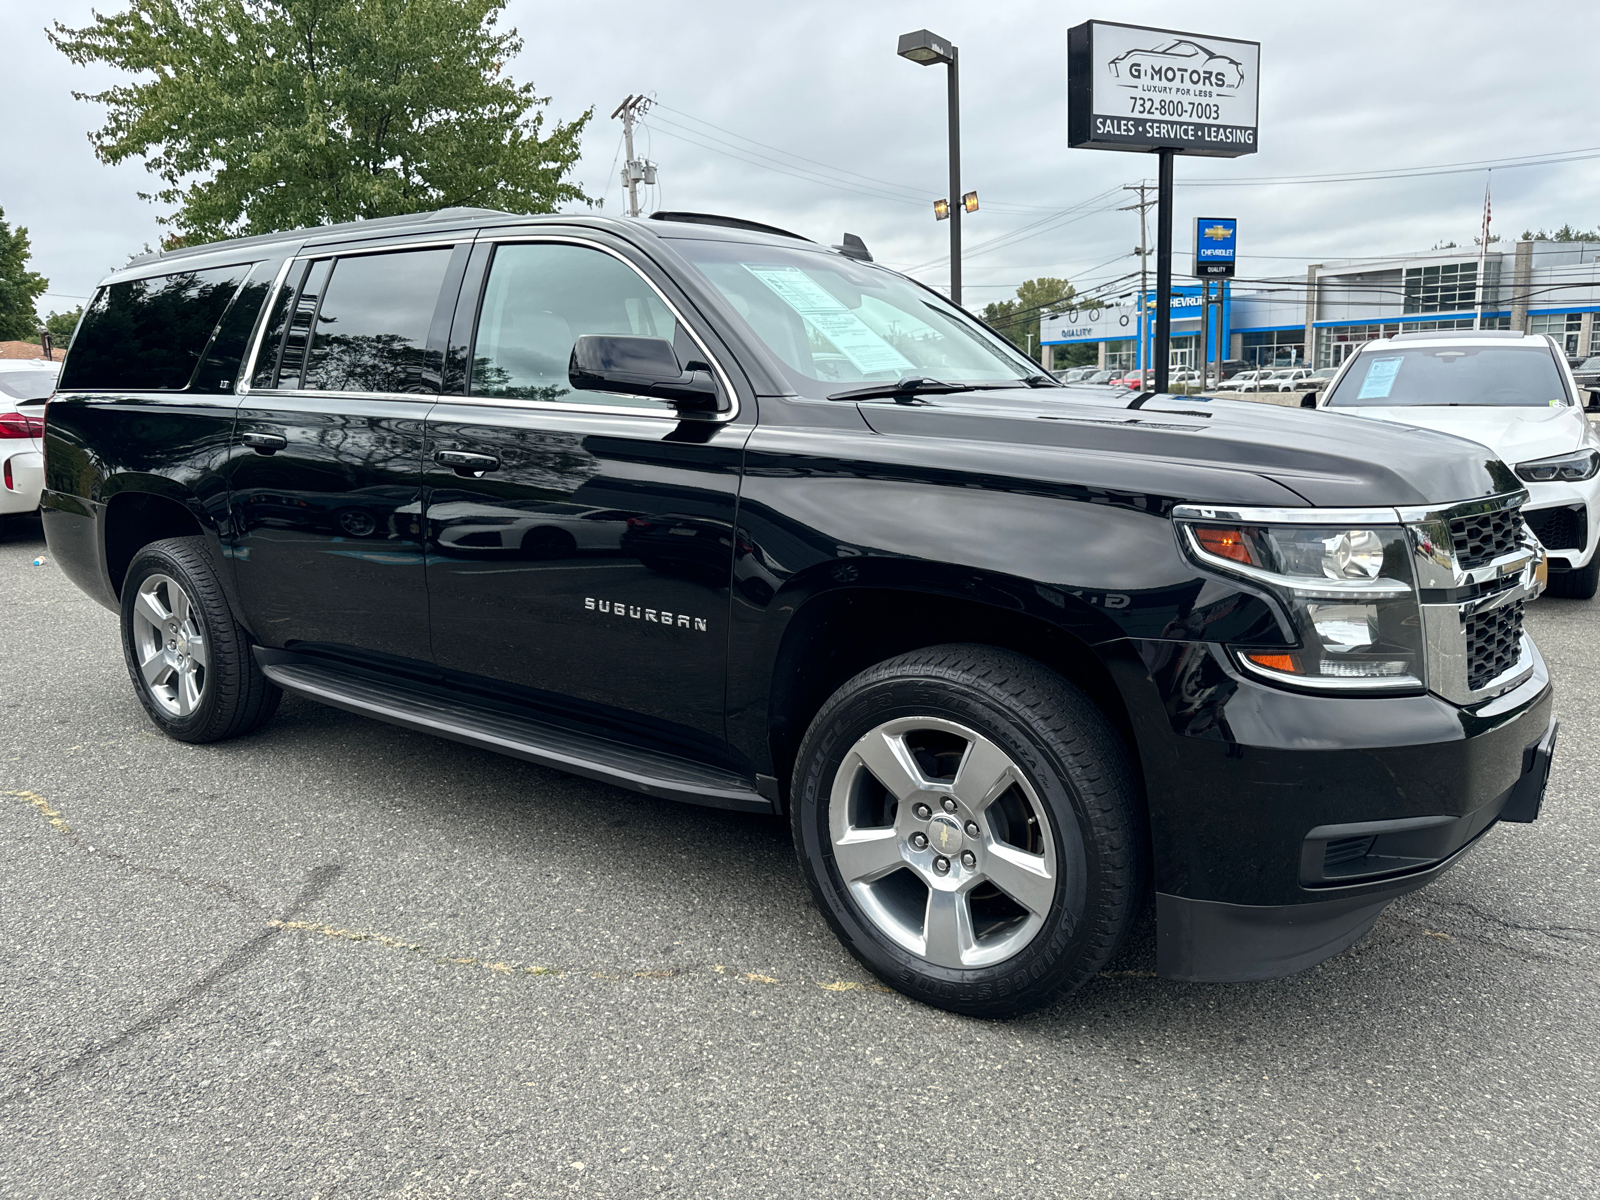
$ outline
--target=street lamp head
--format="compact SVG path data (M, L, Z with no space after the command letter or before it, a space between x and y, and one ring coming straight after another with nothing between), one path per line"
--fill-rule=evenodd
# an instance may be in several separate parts
M945 199L939 199L934 202L934 211L936 220L944 220L949 218L951 210L949 202Z
M968 213L973 213L979 211L979 205L977 192L975 190L962 195L962 203L964 211Z
M897 54L921 65L950 64L955 60L957 48L946 39L924 29L902 35L899 39Z

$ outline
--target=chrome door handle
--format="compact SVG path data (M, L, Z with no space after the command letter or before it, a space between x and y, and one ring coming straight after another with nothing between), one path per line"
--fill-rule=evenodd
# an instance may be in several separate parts
M459 475L478 475L499 469L500 465L499 459L495 455L458 450L436 450L432 458L436 463L453 468Z
M240 440L243 444L264 455L271 455L287 446L287 438L280 434L257 432L247 432L241 435Z

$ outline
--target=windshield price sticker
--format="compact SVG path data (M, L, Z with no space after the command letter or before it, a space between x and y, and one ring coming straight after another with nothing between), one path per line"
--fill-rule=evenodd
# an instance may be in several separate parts
M847 306L798 267L760 267L744 264L746 269L770 289L811 328L828 340L856 369L866 374L910 371L914 365Z
M1142 152L1165 147L1186 154L1231 157L1257 152L1259 43L1092 20L1068 30L1068 143L1074 147Z
M1363 400L1389 397L1403 361L1402 357L1374 358L1369 366L1357 398Z

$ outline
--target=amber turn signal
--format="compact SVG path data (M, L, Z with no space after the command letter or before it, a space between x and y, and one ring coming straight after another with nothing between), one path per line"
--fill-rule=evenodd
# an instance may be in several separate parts
M1202 549L1213 555L1248 565L1253 565L1252 555L1239 529L1196 528L1194 534Z
M1248 654L1244 656L1251 662L1262 667L1277 671L1295 674L1302 673L1295 655L1289 654Z

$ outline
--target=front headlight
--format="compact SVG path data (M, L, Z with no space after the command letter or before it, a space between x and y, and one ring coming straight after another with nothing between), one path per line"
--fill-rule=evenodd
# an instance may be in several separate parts
M1600 469L1600 452L1591 448L1571 453L1520 463L1514 468L1517 476L1526 481L1532 482L1569 481L1573 482L1591 479Z
M1226 524L1219 521L1185 521L1180 526L1187 551L1202 565L1249 580L1268 589L1282 604L1300 644L1295 649L1232 648L1245 670L1288 686L1323 690L1418 689L1424 685L1424 662L1420 615L1405 530L1398 525L1374 528L1347 528L1335 526Z

